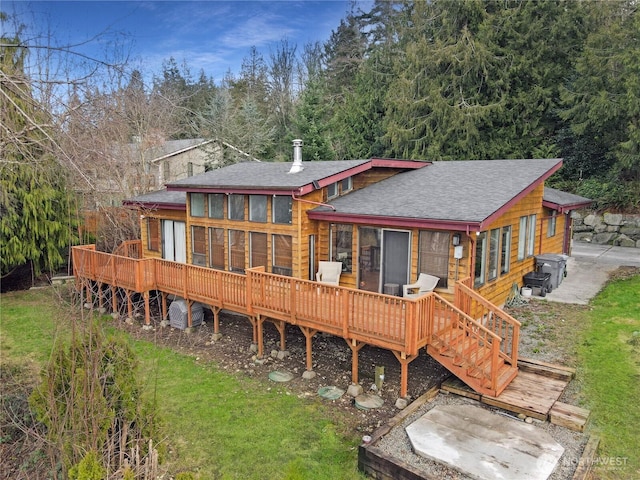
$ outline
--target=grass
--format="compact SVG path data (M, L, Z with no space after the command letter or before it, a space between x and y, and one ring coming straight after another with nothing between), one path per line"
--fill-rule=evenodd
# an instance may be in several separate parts
M362 478L357 469L357 448L360 439L352 433L341 431L340 418L319 400L300 399L273 385L242 377L236 377L220 371L214 365L202 364L195 359L146 342L130 340L140 360L141 375L148 395L155 395L165 424L167 457L165 465L173 476L181 472L195 472L198 479L345 479ZM0 352L2 363L30 363L32 372L45 363L57 335L68 335L71 313L60 308L50 289L4 294L0 298Z
M579 363L583 371L583 395L592 413L592 426L601 439L599 451L594 466L599 478L610 479L640 478L640 437L639 433L640 414L640 275L611 283L595 298L584 329L581 335L581 342L578 349Z

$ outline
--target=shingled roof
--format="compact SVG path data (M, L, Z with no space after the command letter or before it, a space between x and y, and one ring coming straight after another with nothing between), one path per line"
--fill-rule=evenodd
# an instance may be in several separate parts
M543 204L547 207L564 212L578 208L583 208L589 206L594 202L591 199L545 186L543 200Z
M253 189L294 190L351 169L371 162L371 160L348 160L346 161L311 161L305 162L303 171L293 174L289 173L291 167L291 163L270 162L238 163L198 175L175 181L166 186L170 190L216 189L243 190Z
M319 218L323 211L334 217L346 216L369 217L373 219L422 219L439 222L464 223L481 226L489 222L507 207L529 192L561 167L562 159L438 161L424 168L402 173L329 202L336 210L328 213L326 208L320 207L309 213L311 218Z

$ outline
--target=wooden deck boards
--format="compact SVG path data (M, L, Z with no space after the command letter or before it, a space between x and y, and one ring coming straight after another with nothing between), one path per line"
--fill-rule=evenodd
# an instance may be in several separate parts
M520 371L516 377L498 397L493 397L485 395L478 395L457 378L451 378L443 382L442 389L454 393L478 400L483 403L501 408L508 411L529 416L541 420L547 420L553 406L568 384L568 380L561 380L530 372Z

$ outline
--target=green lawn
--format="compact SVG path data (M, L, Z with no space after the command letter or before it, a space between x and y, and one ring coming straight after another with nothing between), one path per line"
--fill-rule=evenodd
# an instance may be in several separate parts
M271 384L261 384L257 381L220 372L212 365L199 364L195 359L149 343L132 340L132 345L141 362L141 375L148 395L157 395L159 408L166 425L166 439L161 439L167 452L165 465L172 475L190 470L203 479L352 479L360 476L357 470L357 448L360 437L341 431L340 417L319 400L302 400ZM71 309L58 308L51 289L3 294L0 298L0 354L3 362L30 363L32 373L47 359L56 335L68 335L71 322Z
M599 478L614 479L640 478L640 287L640 275L629 279L616 281L608 285L592 302L593 309L588 313L588 321L581 335L581 342L578 350L580 367L584 377L582 395L591 411L592 428L602 439L594 466Z

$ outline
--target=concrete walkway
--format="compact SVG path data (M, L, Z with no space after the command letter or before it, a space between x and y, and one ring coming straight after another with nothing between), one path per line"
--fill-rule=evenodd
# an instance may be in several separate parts
M611 272L615 270L620 266L631 266L640 267L640 249L636 248L620 247L579 242L574 242L572 246L572 254L567 263L567 275L559 287L546 295L545 300L567 303L586 305L604 286Z

